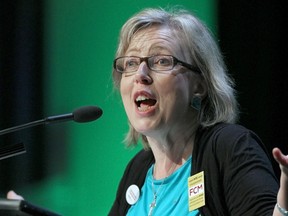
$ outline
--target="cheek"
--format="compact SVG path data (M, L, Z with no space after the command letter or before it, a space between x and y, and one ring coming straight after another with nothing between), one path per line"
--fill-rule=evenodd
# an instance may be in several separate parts
M129 86L126 81L122 79L120 82L120 91L121 97L125 108L126 110L128 106L129 108L128 103L130 100L130 95L132 91L131 86L130 88L130 84Z
M189 99L189 84L187 78L186 78L181 75L179 76L175 76L173 79L167 80L160 85L159 86L158 91L159 89L159 94L164 104L169 105L175 106L179 105L180 107L186 105Z
M120 81L120 93L122 97L127 94L129 86L127 82L127 80L122 78Z

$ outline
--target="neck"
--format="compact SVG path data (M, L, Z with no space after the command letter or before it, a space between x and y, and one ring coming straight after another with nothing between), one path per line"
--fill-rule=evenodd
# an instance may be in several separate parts
M160 179L165 178L169 176L186 162L192 153L194 142L194 136L190 137L185 143L182 139L182 142L178 142L173 145L164 145L148 137L148 140L153 153L155 158L155 162L154 171L153 173L154 179Z
M159 179L164 178L170 175L185 163L192 153L196 131L199 126L196 118L189 118L189 115L186 120L178 121L181 123L176 123L173 125L165 126L157 128L152 131L146 133L145 135L155 158L154 178ZM191 121L187 121L187 119L192 119Z

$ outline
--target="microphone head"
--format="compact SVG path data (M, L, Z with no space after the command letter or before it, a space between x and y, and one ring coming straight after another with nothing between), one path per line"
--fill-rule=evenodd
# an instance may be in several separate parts
M85 107L81 107L73 111L73 119L75 122L82 123L93 121L97 119L101 116L103 112L102 109L96 106L83 106Z

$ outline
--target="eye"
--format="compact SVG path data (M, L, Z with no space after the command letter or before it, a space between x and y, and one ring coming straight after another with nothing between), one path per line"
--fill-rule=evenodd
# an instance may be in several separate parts
M130 58L126 60L124 64L125 68L134 68L139 65L139 60L138 60L135 58Z
M154 60L154 64L156 64L158 66L163 66L163 67L167 66L171 66L172 62L171 57L169 56L156 56Z

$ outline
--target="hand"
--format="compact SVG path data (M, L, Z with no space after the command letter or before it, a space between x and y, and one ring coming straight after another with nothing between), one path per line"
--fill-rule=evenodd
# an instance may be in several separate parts
M280 182L280 186L277 197L277 202L282 208L287 209L288 209L288 202L287 198L288 192L288 155L284 155L280 149L278 148L274 148L272 151L273 156L274 158L278 163L280 167L281 171ZM281 215L278 213L280 213L277 207L275 206L274 212L273 215Z
M7 199L14 199L23 200L25 199L21 196L17 194L13 191L9 191L7 194Z
M282 174L285 174L288 179L288 155L284 155L280 149L278 148L274 148L272 152L273 154L274 159L277 161L280 167Z

